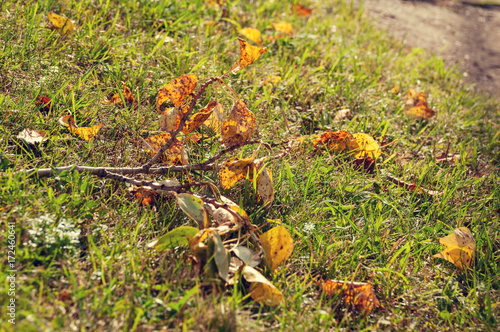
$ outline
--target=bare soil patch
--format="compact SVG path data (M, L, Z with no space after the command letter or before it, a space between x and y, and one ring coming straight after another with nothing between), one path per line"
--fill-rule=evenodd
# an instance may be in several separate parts
M479 1L441 1L366 0L357 2L362 5L367 13L375 18L380 26L387 29L391 36L403 40L409 47L420 47L443 58L448 66L458 65L458 70L464 72L465 81L474 84L478 90L488 93L500 99L500 7L494 2L479 6Z

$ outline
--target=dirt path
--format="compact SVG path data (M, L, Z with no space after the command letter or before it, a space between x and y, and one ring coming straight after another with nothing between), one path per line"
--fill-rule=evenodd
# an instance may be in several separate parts
M409 47L419 47L431 52L443 58L447 65L453 66L459 62L459 70L464 72L465 80L475 84L478 90L484 91L500 98L500 6L493 6L481 7L450 0L446 1L372 0L363 0L363 6L368 14L375 18L380 26L387 29L392 36L403 40ZM469 0L471 4L475 0ZM358 4L362 1L358 0Z

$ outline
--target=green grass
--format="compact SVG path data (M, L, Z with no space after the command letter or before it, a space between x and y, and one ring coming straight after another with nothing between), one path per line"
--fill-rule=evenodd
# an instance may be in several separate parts
M341 1L328 0L304 3L315 9L310 19L290 16L290 3L277 1L227 2L228 17L215 27L204 23L219 20L224 9L199 1L12 1L0 2L0 156L3 173L0 177L0 217L4 225L15 221L17 248L16 329L22 331L55 330L146 330L155 329L215 331L234 330L323 330L332 329L421 330L497 330L500 317L500 183L497 172L500 159L500 103L475 92L461 81L461 75L418 48L410 49L375 28L365 13ZM164 84L187 72L204 79L224 73L240 55L235 27L253 27L272 35L271 22L283 20L294 24L294 37L263 43L269 50L258 61L226 80L257 116L257 129L253 137L268 143L280 143L292 136L318 132L328 129L370 133L384 147L374 175L355 170L347 156L301 150L268 163L273 172L275 200L269 210L256 201L252 188L242 182L224 193L242 204L254 225L263 225L267 219L280 219L295 239L294 254L276 274L265 274L286 295L284 304L275 308L259 306L240 288L214 286L202 277L198 278L187 256L188 247L160 253L147 248L145 244L179 225L194 225L167 196L153 207L141 207L122 183L67 171L53 178L38 179L14 173L22 169L76 164L94 166L140 166L150 158L139 148L140 140L158 132L157 93ZM324 299L314 281L318 277L371 283L383 307L367 315L343 310L339 299ZM469 227L475 237L477 252L473 270L462 273L449 262L430 258L443 249L436 240L460 226ZM405 93L409 87L424 92L437 115L427 121L415 121L404 114ZM70 110L81 127L105 122L95 141L85 142L70 135L56 120ZM51 246L42 240L64 219L81 231L77 244ZM102 98L121 89L121 82L127 83L140 103L138 109L101 105ZM70 18L79 30L68 39L46 28L49 10ZM37 149L26 145L15 137L25 128L48 131L50 140ZM387 174L443 193L435 197L399 188L385 179ZM191 164L205 160L220 150L215 142L189 148ZM41 114L34 101L39 94L52 98L50 114ZM337 110L349 107L354 117L339 124L332 122ZM435 157L447 151L461 155L457 163L438 163ZM7 277L7 233L2 232L3 251L1 280ZM192 172L193 179L218 183L216 172ZM0 327L12 330L4 310L9 298L2 295ZM43 215L55 221L36 236L32 233ZM267 76L281 75L279 84L260 86ZM259 157L280 153L280 144L269 151L262 147ZM232 101L220 91L219 97L229 110ZM200 106L215 97L210 88ZM401 95L389 92L396 85L401 86ZM244 147L242 156L249 156L253 147ZM8 293L8 284L4 282L1 293ZM186 182L186 175L173 175ZM291 128L287 131L283 112Z

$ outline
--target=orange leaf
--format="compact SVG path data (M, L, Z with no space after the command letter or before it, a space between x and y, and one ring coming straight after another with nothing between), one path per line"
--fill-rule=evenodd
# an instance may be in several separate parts
M426 100L425 93L421 92L417 94L414 90L410 88L407 96L405 108L406 108L406 113L411 116L418 118L427 119L434 116L436 112L428 107Z
M367 283L360 283L340 281L328 280L322 284L322 289L327 297L331 297L341 295L344 305L352 309L370 312L374 309L380 306L380 304L371 285Z
M45 96L37 96L35 102L38 105L40 105L40 111L45 112L49 112L51 105L51 99Z
M223 144L229 147L249 140L253 133L255 127L256 117L246 106L242 101L237 101L234 105L228 117L224 122L222 127L222 131L220 139Z
M138 107L138 103L131 91L126 85L124 82L123 87L123 94L125 101L129 106L133 104L135 109ZM102 100L101 103L106 105L110 104L119 105L123 105L123 102L121 98L120 94L115 94L108 100Z
M174 141L170 148L166 151L163 157L163 161L171 165L175 164L179 164L184 165L188 163L187 153L181 141L174 139ZM146 151L153 155L155 155L161 148L164 145L170 140L171 136L169 133L165 133L149 137L144 140L143 147Z
M87 141L91 140L95 137L102 126L103 122L95 126L91 127L77 127L74 119L73 115L67 115L59 118L59 123L64 126L67 127L70 132L71 133Z
M190 95L194 90L196 86L197 82L197 76L192 74L188 75L185 74L177 78L163 87L159 92L157 101L156 106L158 112L162 113L163 109L161 107L167 99L171 100L175 107L181 106L188 95Z
M293 32L293 27L290 23L282 21L283 22L271 23L277 32L282 32L288 34L292 34Z
M312 11L312 9L310 9L299 4L293 4L292 7L292 14L294 14L298 16L298 17L302 17L310 15Z
M261 33L258 29L252 28L244 28L242 29L236 30L246 38L259 45L262 44L262 40Z
M313 141L313 145L316 149L322 146L326 146L330 151L341 152L348 150L348 145L349 141L353 139L353 137L349 132L345 131L334 132L332 131L325 131L321 136L317 138Z
M213 101L210 101L205 108L204 108L197 113L192 116L185 124L184 128L182 129L183 133L187 134L195 130L201 126L211 115L215 106L216 106L217 102Z
M158 195L155 191L142 187L133 187L130 191L137 199L139 201L139 205L144 206L149 206L154 202L157 195Z
M242 39L238 38L238 39L240 43L240 50L241 54L239 59L238 62L239 67L238 70L247 66L251 64L257 60L261 55L267 52L267 48L261 48L257 46L253 46L249 44L249 43Z

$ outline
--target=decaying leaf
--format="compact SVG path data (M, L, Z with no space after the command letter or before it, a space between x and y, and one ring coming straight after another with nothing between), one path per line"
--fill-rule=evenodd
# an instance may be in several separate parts
M257 46L253 46L244 40L239 38L240 46L240 53L241 51L240 57L238 61L238 68L235 68L233 72L234 72L251 64L257 60L261 55L267 52L267 48L261 48Z
M58 30L58 32L62 35L69 35L76 31L76 29L72 22L69 19L49 11L48 15L48 19L52 24L49 28L54 30Z
M165 163L170 164L179 164L184 165L188 163L188 158L186 150L183 145L182 141L175 139L173 143L162 158ZM170 133L165 133L149 137L144 140L142 145L145 150L151 154L154 155L160 150L163 145L167 144L171 137Z
M20 132L17 136L17 138L23 140L27 143L33 145L39 144L47 140L48 140L48 135L46 131L39 130L25 129L24 130Z
M208 224L208 218L207 213L203 206L205 204L201 198L191 194L186 193L176 194L176 199L179 206L183 211L199 225L200 229L203 229L206 224Z
M228 189L235 185L238 181L247 177L247 174L251 179L253 175L254 163L256 154L254 153L251 157L243 159L233 158L226 160L223 164L219 172L219 178L221 185L224 189Z
M124 82L123 87L123 96L125 101L128 106L134 105L134 109L138 107L138 103L137 101L130 90ZM112 96L109 100L102 100L101 103L107 105L111 104L118 105L122 105L124 104L120 95L120 94L117 93Z
M270 267L271 271L274 271L282 264L288 259L292 252L294 247L293 240L290 234L286 228L282 226L278 226L271 229L260 236L262 247L265 252L266 256L266 264Z
M228 147L245 142L251 138L255 127L256 117L246 106L243 102L239 100L234 105L228 117L223 123L221 135L220 139L223 144Z
M334 131L324 131L318 138L314 139L313 144L314 148L318 148L321 146L326 146L328 150L335 152L343 152L348 150L348 143L353 139L352 134L346 131L332 132Z
M254 300L263 305L276 306L283 302L284 298L283 294L268 280L260 273L257 270L247 265L243 267L242 273L245 280L251 283L250 288L250 295Z
M342 281L328 280L322 284L322 289L326 296L331 297L341 295L344 305L349 308L361 311L371 312L374 309L380 306L380 304L371 285L367 283L359 283Z
M278 32L282 32L288 34L293 34L293 27L290 23L282 21L281 22L273 23L271 23L276 31Z
M353 152L355 157L359 159L368 157L376 159L380 156L381 152L380 148L378 144L370 135L363 133L352 134L352 138L348 142L348 146L349 150Z
M51 101L49 97L43 96L37 96L35 102L38 105L40 105L40 111L44 112L46 113L50 111L51 105Z
M454 230L454 232L445 237L439 239L439 242L447 248L445 250L432 256L436 258L441 258L451 262L456 265L459 269L464 270L464 267L469 268L474 261L476 248L475 247L475 241L471 232L467 227L461 227Z
M221 103L217 103L208 119L204 122L204 125L207 126L213 130L216 134L220 134L221 133L221 129L224 122L225 115L225 111Z
M217 104L217 102L215 101L210 101L205 108L204 108L195 114L191 116L191 117L185 124L184 128L182 129L183 133L187 134L199 128L212 114L214 108Z
M310 15L312 11L312 9L306 7L299 4L293 4L292 7L292 14L294 14L298 16L299 17L304 17Z
M369 157L364 158L358 159L353 160L354 168L357 169L363 169L368 173L372 174L374 172L375 168L375 160Z
M158 194L154 191L150 189L142 187L134 187L130 189L130 191L137 199L138 200L140 205L145 206L149 206L153 203L155 199Z
M428 107L426 100L425 93L421 92L417 94L416 91L410 88L408 92L406 102L405 108L407 114L416 118L428 119L434 116L436 112Z
M189 238L193 238L199 231L198 229L190 226L180 226L165 234L161 236L154 242L154 246L155 246L157 250L173 249L178 246L185 245L189 245Z
M167 109L169 110L165 110L164 114L162 114L159 120L159 128L164 131L170 132L174 132L179 127L181 120L182 116L182 112L180 108L174 107L172 108Z
M236 30L245 37L253 42L258 45L262 44L262 40L261 33L258 29L252 28L244 28L242 29Z
M71 133L87 141L91 140L96 136L103 124L103 122L95 126L91 127L77 127L74 119L73 115L67 115L59 118L59 123L64 126L67 127L70 132Z
M169 99L170 99L176 108L182 105L187 96L194 92L197 82L197 76L192 74L184 74L167 84L159 91L156 106L158 112L163 113L162 105Z
M257 191L260 196L263 200L265 204L271 204L274 199L274 188L272 180L272 174L269 169L264 167L264 168L259 174L257 178Z

